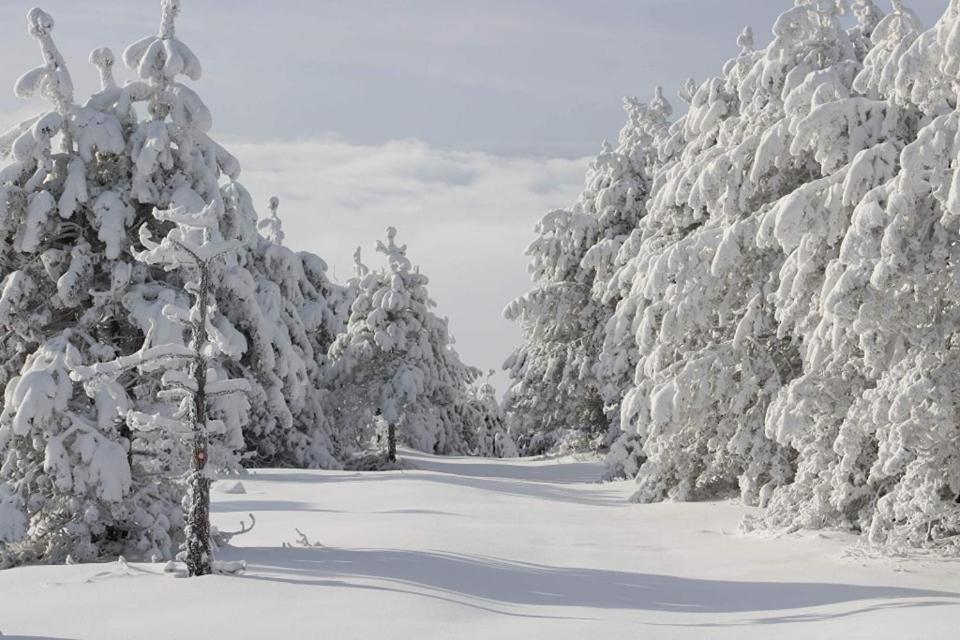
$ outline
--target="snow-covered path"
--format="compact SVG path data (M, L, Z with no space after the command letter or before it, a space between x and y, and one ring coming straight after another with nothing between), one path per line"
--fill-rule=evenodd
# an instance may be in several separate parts
M350 639L653 638L953 638L960 623L960 562L874 559L850 552L851 538L835 533L764 538L737 534L737 522L747 510L732 503L627 505L631 483L595 484L600 465L573 461L501 461L405 455L418 469L384 473L260 471L242 480L247 494L216 493L216 521L223 529L233 529L248 512L256 513L257 527L219 557L248 560L249 570L242 576L179 580L160 574L160 565L31 567L0 572L0 629L7 637L107 639Z

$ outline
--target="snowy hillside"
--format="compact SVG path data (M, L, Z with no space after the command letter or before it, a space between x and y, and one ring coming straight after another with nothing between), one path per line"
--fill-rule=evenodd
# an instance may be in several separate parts
M246 493L236 495L235 479L214 485L214 522L231 530L252 511L258 524L220 557L249 563L245 575L179 579L162 573L163 564L39 566L0 571L0 629L8 636L94 640L207 638L214 640L329 638L437 639L584 638L907 638L922 625L925 637L948 638L960 622L960 564L940 561L871 559L849 548L852 539L839 533L778 537L737 534L737 522L748 509L732 503L628 505L632 483L596 484L602 465L565 459L508 461L437 457L401 452L418 469L379 473L262 470L241 481Z

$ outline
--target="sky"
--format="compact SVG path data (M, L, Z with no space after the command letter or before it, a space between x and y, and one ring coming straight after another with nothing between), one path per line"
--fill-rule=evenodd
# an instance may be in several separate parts
M586 164L605 139L614 140L625 118L621 108L623 95L649 96L658 84L672 97L689 76L699 80L719 72L724 61L737 53L736 38L743 26L753 26L758 46L766 44L776 16L793 3L786 0L312 0L183 0L177 35L193 49L204 65L204 77L193 85L214 114L214 136L238 156L244 168L241 179L265 213L268 197L278 195L289 247L319 253L339 281L350 276L353 249L361 245L368 266L382 264L373 249L387 225L396 226L411 258L431 280L431 293L457 340L456 347L467 364L497 370L519 340L518 328L501 317L502 308L529 287L524 251L538 219L551 210L572 205L582 187ZM39 5L56 19L54 34L74 77L79 100L96 88L96 74L86 57L93 48L110 45L118 55L128 43L157 31L160 0L48 0ZM0 0L0 90L40 62L39 49L26 33L26 12L41 0ZM17 100L9 90L0 92L0 131L39 110L39 102ZM943 12L949 0L907 0L928 27ZM133 77L118 64L120 79Z

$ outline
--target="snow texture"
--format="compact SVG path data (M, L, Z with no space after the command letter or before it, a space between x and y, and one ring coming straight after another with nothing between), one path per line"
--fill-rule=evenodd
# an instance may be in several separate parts
M602 464L570 460L495 460L472 458L441 458L400 451L414 468L373 474L329 471L261 470L245 478L246 496L214 492L214 522L224 531L236 530L250 512L259 524L219 552L224 561L247 568L242 574L181 581L164 572L164 563L110 563L17 568L0 575L0 632L17 637L58 637L85 640L157 639L201 636L215 640L276 637L281 624L283 639L316 639L319 625L335 637L447 639L452 635L470 640L543 638L580 640L585 637L635 637L639 629L658 639L766 640L770 638L870 638L953 637L960 618L957 564L917 557L876 558L862 548L850 553L851 536L839 534L778 537L736 533L738 519L758 510L730 502L625 506L633 483L597 484ZM122 606L103 616L103 602L147 603L151 606Z

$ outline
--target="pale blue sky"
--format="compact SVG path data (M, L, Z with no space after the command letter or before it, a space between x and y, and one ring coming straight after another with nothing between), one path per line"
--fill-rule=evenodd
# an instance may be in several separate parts
M361 243L369 252L386 223L396 224L410 245L410 254L434 280L433 293L452 325L465 359L483 368L498 366L518 339L514 327L499 318L501 307L527 287L523 250L536 220L550 209L571 205L582 183L585 156L595 152L604 138L613 139L622 123L621 96L628 94L649 95L654 84L664 84L670 97L688 76L703 80L736 53L735 39L743 25L753 26L758 45L766 44L775 16L793 3L787 0L184 0L179 33L204 62L205 74L196 87L214 114L215 134L237 152L246 169L242 179L261 203L274 193L281 195L290 245L321 254L345 277L353 247ZM39 62L39 51L26 33L24 15L36 3L57 19L54 35L68 61L82 99L94 87L95 73L85 59L91 49L108 44L118 53L133 40L157 30L159 0L0 0L0 127L36 109L1 89ZM929 27L946 7L948 0L907 0Z

